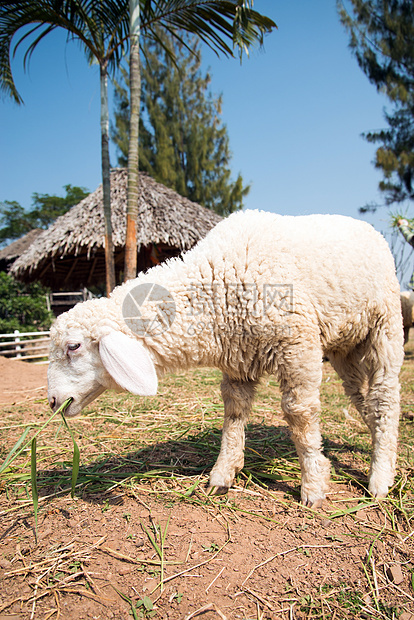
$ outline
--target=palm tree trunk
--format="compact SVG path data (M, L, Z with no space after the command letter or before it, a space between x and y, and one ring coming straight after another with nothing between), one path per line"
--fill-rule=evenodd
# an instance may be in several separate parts
M140 26L140 13L139 0L130 0L130 122L128 164L128 188L125 257L124 281L136 277L137 267L137 230L136 230L138 211L139 183L139 148L138 143L141 88L141 81L139 48Z
M103 196L105 228L105 255L106 277L106 293L108 297L116 285L115 274L114 254L113 247L112 232L111 209L110 186L110 170L109 147L109 121L108 100L107 77L107 68L106 64L100 64L100 71L101 112L101 148L102 170Z

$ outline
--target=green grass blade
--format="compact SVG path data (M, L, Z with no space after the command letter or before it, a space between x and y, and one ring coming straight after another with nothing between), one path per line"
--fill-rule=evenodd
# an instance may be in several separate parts
M199 485L200 484L200 480L198 480L192 485L183 493L184 497L191 497L193 494L195 490Z
M161 546L162 555L160 559L161 561L161 567L160 584L161 592L163 591L164 581L164 562L165 558L164 547L168 528L171 516L171 513L169 516L166 524L163 533L160 532Z
M37 479L36 454L37 440L35 436L31 443L31 479L32 497L34 513L35 523L35 527L36 541L38 537L37 535L38 527L38 496Z
M125 594L122 592L112 584L112 586L117 593L121 596L121 598L129 604L131 608L131 610L134 620L139 620L139 618L136 610L132 600Z
M162 559L162 551L155 539L151 533L145 525L141 522L141 526L144 531L147 535L147 536L155 550L160 559Z
M164 530L164 532L162 532L161 539L162 546L164 546L164 545L166 538L168 528L171 517L171 514L170 514L166 523Z
M368 566L369 562L370 564L372 554L376 543L378 539L380 539L384 531L386 526L384 525L380 532L375 537L373 541L370 546L370 547L366 562Z
M23 433L11 450L3 463L0 467L0 474L4 471L13 460L12 458L15 452L17 452L17 453L14 457L15 459L18 455L20 453L16 451L18 451L21 445L25 440L30 430L29 426Z
M29 431L31 427L27 428L9 453L5 460L0 467L0 474L24 451L32 444L32 440L38 436L42 431L59 413L62 414L73 400L70 396L70 398L66 399L62 405L57 409L39 429L35 434L31 440L30 440L21 447L20 447L26 438Z
M332 519L340 517L354 513L364 509L370 508L378 505L378 500L374 500L376 501L360 502L359 501L358 505L352 507L348 509L341 510L334 513L330 514L329 518Z
M64 423L71 437L73 444L74 450L73 454L72 469L71 494L72 499L75 493L76 483L78 478L80 462L80 452L72 431L70 428L64 415L64 410L62 410L61 415Z

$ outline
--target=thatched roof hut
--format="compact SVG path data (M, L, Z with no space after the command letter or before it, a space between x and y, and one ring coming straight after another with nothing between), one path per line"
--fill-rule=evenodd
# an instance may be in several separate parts
M19 239L11 243L7 246L0 250L0 271L6 271L17 258L23 254L43 231L40 229L33 229Z
M55 290L96 286L105 282L103 192L101 187L73 207L38 237L34 243L14 263L11 272L16 278L25 281L39 281ZM138 269L143 270L169 257L191 248L221 219L217 214L177 194L141 172L137 236ZM116 275L117 283L121 281L124 261L127 191L127 169L114 169L111 173L111 202Z

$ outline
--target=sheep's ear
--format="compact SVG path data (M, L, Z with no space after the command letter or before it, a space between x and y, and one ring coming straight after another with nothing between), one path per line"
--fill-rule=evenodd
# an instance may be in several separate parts
M154 365L149 354L143 345L137 340L130 338L123 333L114 331L103 337L99 344L100 355L104 366L107 371L119 386L128 391L134 394L144 396L156 395L157 391L157 377Z

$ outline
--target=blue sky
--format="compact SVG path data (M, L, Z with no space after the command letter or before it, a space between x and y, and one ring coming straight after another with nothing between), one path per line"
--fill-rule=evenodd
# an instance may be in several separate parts
M254 8L275 20L279 28L266 38L263 51L253 50L241 65L237 59L218 58L208 50L203 51L203 66L212 70L212 93L223 95L223 120L228 129L234 175L240 172L252 188L245 202L247 208L258 208L284 214L339 213L361 218L357 208L369 202L381 200L377 188L381 175L372 165L375 148L361 137L360 133L384 127L383 108L389 103L367 80L348 48L348 36L339 22L334 0L256 0ZM17 200L26 208L30 207L32 192L62 194L64 184L84 186L93 192L100 183L99 73L96 66L89 67L76 43L66 44L65 34L56 32L49 35L34 53L27 72L23 71L21 53L13 63L14 79L26 105L18 106L10 100L0 99L0 200ZM364 217L380 230L386 230L388 219L387 211L383 209L374 216ZM116 166L116 154L112 149L111 163Z

